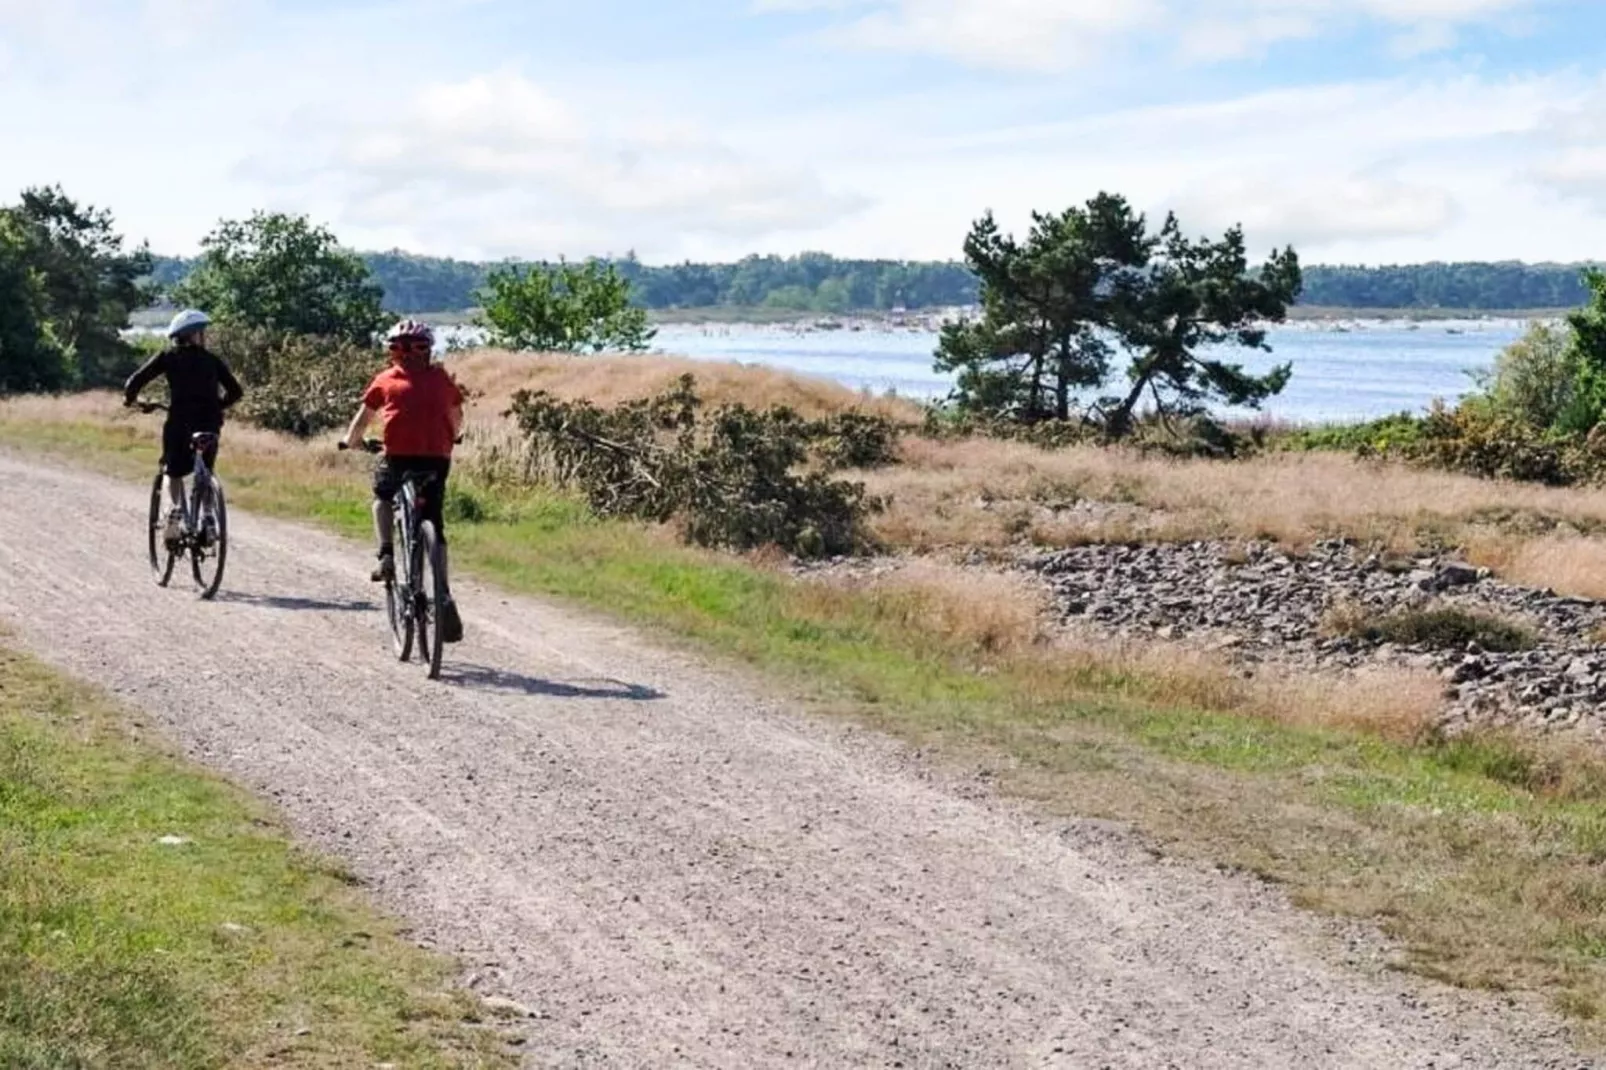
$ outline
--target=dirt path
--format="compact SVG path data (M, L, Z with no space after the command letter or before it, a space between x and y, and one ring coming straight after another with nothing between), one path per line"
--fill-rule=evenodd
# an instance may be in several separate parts
M204 761L278 801L306 838L339 854L432 944L457 954L491 986L531 1008L530 1066L1277 1067L1567 1067L1592 1065L1569 1051L1556 1023L1469 996L1422 993L1395 975L1327 965L1318 951L1326 931L1258 885L1153 860L1117 832L1038 821L1000 802L963 797L876 737L792 716L683 656L656 651L629 632L465 584L459 590L471 641L452 650L447 682L433 684L389 658L360 546L239 514L226 599L211 605L151 586L143 559L144 496L137 488L0 456L0 615L36 653L123 696Z

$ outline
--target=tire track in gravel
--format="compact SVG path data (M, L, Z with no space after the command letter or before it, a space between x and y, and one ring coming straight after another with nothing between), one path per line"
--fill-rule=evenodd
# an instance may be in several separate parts
M792 714L745 682L613 625L459 581L469 642L451 649L442 683L390 658L364 548L314 531L238 513L222 600L202 604L184 587L155 589L142 556L146 495L138 488L0 453L0 614L30 651L123 697L196 758L276 801L304 839L339 856L429 944L459 955L483 983L527 1006L530 1066L1112 1067L1573 1067L1595 1065L1569 1049L1564 1028L1548 1016L1327 961L1333 928L1289 909L1273 889L1152 857L1107 826L1041 820L1002 801L966 797L880 737Z

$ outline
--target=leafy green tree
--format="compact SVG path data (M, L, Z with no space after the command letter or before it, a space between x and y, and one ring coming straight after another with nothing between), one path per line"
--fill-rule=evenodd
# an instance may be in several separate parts
M19 204L0 211L12 220L12 231L30 270L36 274L43 296L43 317L50 324L51 346L65 354L70 380L80 386L104 386L121 381L133 368L138 353L120 337L132 311L147 304L150 296L139 281L151 272L152 258L145 247L126 253L110 212L77 204L59 187L41 187L24 190Z
M1578 391L1579 373L1569 331L1544 323L1532 323L1523 337L1501 351L1491 371L1477 377L1486 404L1498 415L1514 419L1529 427L1546 430L1559 426L1573 407Z
M630 303L630 285L614 265L596 259L580 264L561 263L553 268L508 266L492 272L482 293L483 311L478 322L489 331L492 344L516 350L562 352L640 351L647 349L656 332L649 327L646 312Z
M796 311L811 311L815 306L815 294L808 288L799 283L779 287L766 294L762 302L762 307Z
M831 277L820 283L814 295L814 307L823 312L845 313L854 307L852 287L850 279L835 277Z
M1147 393L1161 418L1199 415L1212 400L1231 406L1257 407L1267 398L1281 392L1290 378L1291 366L1283 364L1262 375L1249 374L1242 366L1200 351L1228 344L1267 351L1265 323L1281 322L1301 291L1301 273L1297 255L1291 247L1273 254L1256 272L1249 269L1242 230L1234 226L1220 239L1187 239L1175 217L1169 215L1153 247L1154 255L1139 273L1129 276L1116 301L1115 330L1132 356L1128 372L1129 392L1101 404L1107 433L1114 438L1130 433L1136 408Z
M1104 194L1059 215L1034 214L1032 227L1024 243L1002 233L990 212L975 224L965 243L966 263L980 280L982 317L944 326L936 356L937 370L960 373L954 399L961 410L982 415L1014 418L1029 423L1049 418L1068 419L1076 392L1103 384L1109 373L1110 345L1101 330L1114 323L1126 294L1128 273L1146 264L1153 242L1146 236L1143 216L1135 214L1123 198Z
M1568 359L1576 370L1576 388L1570 403L1559 420L1560 430L1586 434L1606 417L1606 274L1596 269L1586 269L1581 276L1588 295L1588 302L1568 315L1567 321L1572 333Z
M31 241L26 229L12 212L0 211L0 394L57 390L68 384L69 376L67 354L56 338L48 318L46 285L42 274L30 264Z
M194 271L174 291L175 302L205 310L220 323L293 334L338 338L357 344L368 344L387 319L381 305L383 293L360 256L342 249L331 232L301 216L259 212L242 221L225 221L202 242L203 253Z

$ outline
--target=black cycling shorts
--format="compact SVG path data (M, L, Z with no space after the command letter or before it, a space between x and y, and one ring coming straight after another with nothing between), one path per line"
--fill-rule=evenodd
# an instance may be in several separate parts
M425 495L421 518L432 521L443 546L446 540L442 508L446 482L451 466L451 458L387 456L381 458L374 471L373 490L376 498L388 500L396 494L410 475L421 474L432 474L439 477Z
M191 443L192 434L204 432L218 433L219 428L186 423L166 422L163 427L162 440L162 462L167 475L175 477L186 477L192 474L194 469L194 453ZM215 471L218 449L216 443L203 454L207 467Z

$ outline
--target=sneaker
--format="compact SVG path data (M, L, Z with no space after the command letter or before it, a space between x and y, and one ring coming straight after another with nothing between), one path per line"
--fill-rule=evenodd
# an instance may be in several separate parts
M163 533L163 540L168 547L172 547L182 544L185 534L183 513L176 509L170 509L166 516Z
M395 575L395 568L393 554L388 551L382 551L378 556L378 565L371 574L371 581L378 583L388 583L394 581Z
M462 641L464 634L463 625L454 599L449 596L441 603L439 618L442 640L447 643L456 643Z

